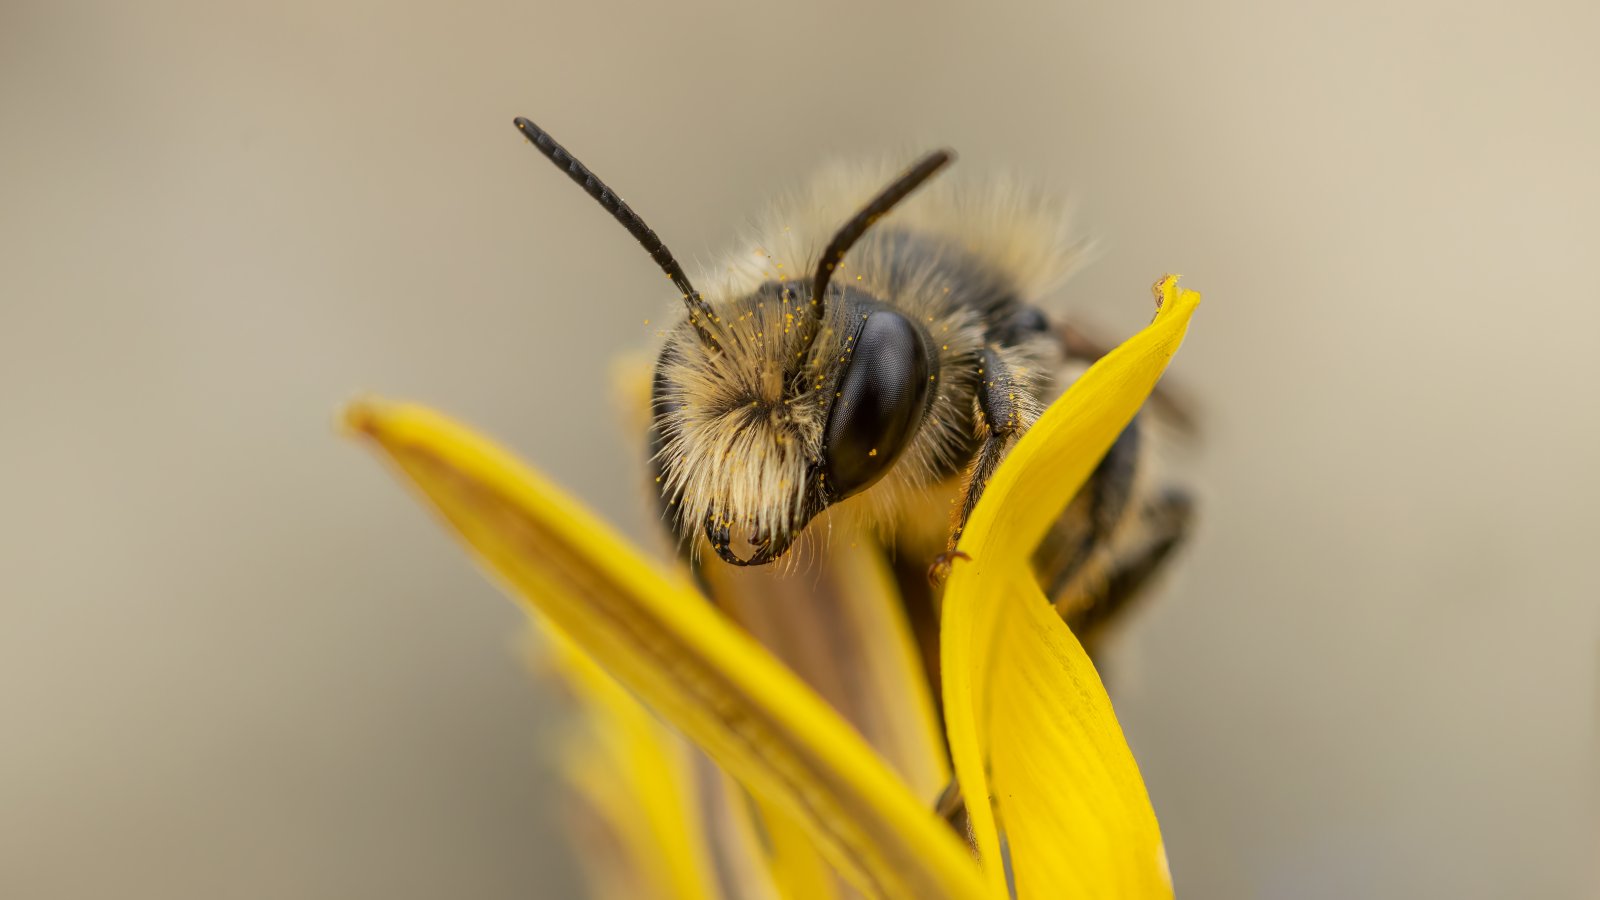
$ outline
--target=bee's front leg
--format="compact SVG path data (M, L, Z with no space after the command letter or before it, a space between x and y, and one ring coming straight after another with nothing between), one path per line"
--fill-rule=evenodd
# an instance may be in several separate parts
M929 581L936 585L941 584L956 559L965 558L955 547L987 484L1015 442L1040 417L1041 407L1031 388L993 346L984 349L977 396L981 445L966 477L958 516L952 526L945 550L936 556L929 570Z

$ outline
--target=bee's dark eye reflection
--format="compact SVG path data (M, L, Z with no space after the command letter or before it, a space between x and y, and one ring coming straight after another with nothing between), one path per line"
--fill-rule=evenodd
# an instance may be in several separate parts
M930 358L920 329L894 310L880 309L870 312L853 345L853 352L837 388L839 395L829 415L824 435L825 486L833 500L842 499L867 487L884 474L911 442L926 410L935 372L930 371Z

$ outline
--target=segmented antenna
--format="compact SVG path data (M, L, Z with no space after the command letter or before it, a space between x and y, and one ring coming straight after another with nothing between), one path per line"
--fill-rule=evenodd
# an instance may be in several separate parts
M693 287L679 263L657 235L628 204L546 132L527 118L518 117L513 120L516 127L543 155L560 168L635 238L680 291L689 314L689 320L704 344L718 351L720 346L708 328L713 319L710 307Z
M887 213L940 170L955 159L954 151L941 149L928 154L907 170L868 203L837 231L819 259L813 282L812 296L814 311L812 328L806 342L807 350L820 328L826 308L826 290L833 274L849 250L877 220Z

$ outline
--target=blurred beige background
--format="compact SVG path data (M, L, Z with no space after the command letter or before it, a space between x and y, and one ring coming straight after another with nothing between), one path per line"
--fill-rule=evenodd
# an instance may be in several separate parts
M1143 322L1151 280L1172 269L1208 296L1175 371L1206 408L1203 530L1164 594L1120 641L1111 664L1120 712L1149 782L1183 897L1593 897L1600 424L1595 397L1600 186L1595 4L1324 4L948 4L291 3L243 6L8 1L0 10L0 895L8 897L567 897L577 889L538 748L551 711L509 649L520 619L371 458L333 436L332 410L360 388L434 402L499 435L640 535L634 458L608 407L609 360L648 341L668 297L644 254L511 130L513 114L534 116L618 187L692 263L725 251L745 213L829 156L953 145L969 173L1008 168L1072 191L1107 252L1056 304L1118 335Z

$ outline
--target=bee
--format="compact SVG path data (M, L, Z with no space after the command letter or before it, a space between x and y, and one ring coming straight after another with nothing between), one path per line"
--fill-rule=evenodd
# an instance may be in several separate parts
M1085 256L1059 207L1011 183L966 190L929 182L956 158L950 150L934 150L904 170L837 168L773 206L757 229L756 252L739 255L704 295L653 230L618 195L534 122L517 117L517 130L635 237L680 293L685 316L667 332L653 370L648 447L662 519L690 564L705 565L705 548L731 567L765 566L785 556L814 522L840 508L890 538L898 558L926 567L936 580L954 559L956 542L993 472L1050 401L1103 350L1079 331L1052 322L1037 305ZM1142 477L1142 426L1138 418L1119 437L1034 556L1042 584L1080 636L1095 629L1140 591L1187 534L1193 513L1189 494Z

